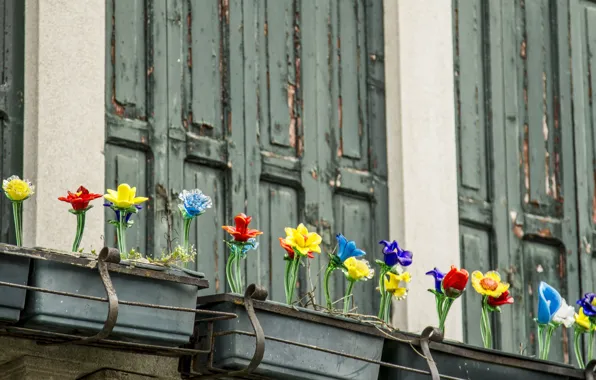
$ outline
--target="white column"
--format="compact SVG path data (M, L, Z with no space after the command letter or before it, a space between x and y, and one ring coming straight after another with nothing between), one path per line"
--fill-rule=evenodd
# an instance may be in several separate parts
M106 37L105 0L54 0L50 1L26 0L25 48L24 175L36 185L36 194L24 203L24 244L71 250L76 226L76 217L68 212L70 205L56 200L60 196L65 196L67 190L74 191L82 184L92 192L103 193L105 184L105 165L103 153L105 136L104 103L105 93L105 41ZM92 203L96 207L88 212L85 233L81 246L87 251L101 248L104 228L104 212L101 198Z
M394 324L401 329L417 332L430 325L438 326L434 296L426 290L433 287L433 278L424 274L435 266L445 271L452 264L460 266L458 218L456 146L454 96L452 22L452 2L431 0L384 0L385 55L387 118L387 143L393 155L389 162L390 228L391 239L396 239L406 248L414 253L414 261L410 269L413 276L408 301L394 304ZM463 339L462 304L459 299L451 309L447 324L447 338Z

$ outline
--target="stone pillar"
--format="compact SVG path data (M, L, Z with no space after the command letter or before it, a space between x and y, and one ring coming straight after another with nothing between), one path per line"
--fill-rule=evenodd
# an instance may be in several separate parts
M106 37L105 0L54 0L50 1L26 0L25 33L24 156L24 176L36 185L36 194L24 203L24 244L70 250L76 227L76 217L68 212L70 205L56 200L68 190L75 191L79 185L84 185L92 192L103 193L105 184L105 165L103 153L105 136L104 105L105 101L105 43ZM104 211L100 200L95 200L95 208L88 212L85 234L81 246L88 250L101 248L104 228Z
M437 325L434 296L425 289L433 287L433 280L424 273L436 266L446 271L451 264L460 265L458 221L458 207L453 65L452 20L452 1L418 0L384 0L385 53L388 151L393 152L388 173L390 218L390 236L415 254L411 271L413 276L408 301L394 304L394 325L409 331L419 332L428 325ZM463 335L461 300L455 303L449 314L447 336L453 339L461 339Z

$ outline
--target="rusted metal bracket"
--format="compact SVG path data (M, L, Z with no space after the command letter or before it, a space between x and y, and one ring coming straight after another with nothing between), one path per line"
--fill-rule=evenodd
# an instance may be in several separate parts
M432 380L440 380L439 372L435 362L432 357L429 345L430 341L439 342L443 341L443 336L440 330L434 327L430 326L423 330L420 340L420 345L427 362L430 372Z
M596 380L596 360L591 360L587 365L584 371L585 377L586 380Z
M78 344L95 342L107 338L112 332L116 324L118 315L118 308L119 304L117 295L112 283L107 265L107 263L120 263L120 254L118 250L113 248L104 247L100 252L98 258L97 267L108 298L108 314L102 330L95 335L78 339L69 340L58 342L41 342L38 344L49 345L72 344Z

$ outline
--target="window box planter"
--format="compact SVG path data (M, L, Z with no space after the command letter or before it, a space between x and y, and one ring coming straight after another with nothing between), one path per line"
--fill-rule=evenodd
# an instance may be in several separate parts
M428 345L432 359L436 365L437 374L458 379L473 379L492 380L515 379L556 380L563 379L595 379L587 376L587 372L570 366L536 359L524 356L501 352L449 341L435 341L431 341ZM415 370L428 372L432 365L423 357L414 351L408 342L387 339L383 352L383 362L404 366ZM385 366L380 369L380 379L413 380L429 379L429 375L423 373L391 368ZM419 345L421 340L417 335L400 334L400 340L413 340L415 345Z
M70 254L37 248L29 249L0 244L0 256L14 256L22 258L32 258L28 286L47 291L31 290L27 291L25 306L19 326L38 331L75 335L83 337L103 332L111 339L173 347L188 343L193 330L195 316L192 312L126 304L130 302L179 308L195 309L198 289L208 287L208 282L197 273L143 264L128 265L121 263L118 251L104 248L100 254L100 258ZM64 293L90 297L95 299L78 298Z
M265 335L264 355L251 374L274 378L314 380L333 379L377 379L380 365L338 355L334 351L375 360L381 359L384 338L377 333L376 329L346 318L332 316L328 314L298 307L292 307L276 302L254 300L253 304L256 317ZM213 346L212 367L228 371L240 371L249 366L255 352L255 339L249 315L245 307L244 297L233 294L220 294L215 296L200 297L197 302L201 309L237 314L238 318L217 321L213 322ZM207 334L207 323L198 323L199 335ZM314 346L320 348L327 351L315 350Z
M26 294L26 289L22 289L6 286L0 286L0 322L5 323L13 323L18 321L25 304ZM10 283L21 285L26 285L28 280L30 265L30 258L7 255L0 255L0 281Z

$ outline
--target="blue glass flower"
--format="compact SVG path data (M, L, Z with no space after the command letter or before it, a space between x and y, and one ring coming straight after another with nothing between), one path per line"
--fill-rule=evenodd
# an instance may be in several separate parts
M357 257L364 256L365 252L357 248L354 241L349 241L341 234L337 234L336 237L339 246L338 251L336 255L342 264L347 259L351 257Z
M378 243L384 245L383 251L384 255L384 261L386 265L392 267L399 263L400 265L405 267L411 265L413 256L412 252L401 249L398 244L395 240L391 243L385 240L383 240Z
M553 317L557 311L561 306L562 300L561 296L557 290L551 286L544 282L540 282L539 286L538 297L538 311L537 320L539 324L546 324L550 323Z
M179 207L185 219L191 219L196 217L204 213L206 209L212 207L212 201L210 197L202 193L202 191L198 189L195 189L190 191L184 190L179 194L179 198L183 203L179 205Z
M442 294L443 293L441 284L443 279L445 275L446 274L442 272L435 267L434 269L428 272L426 272L426 275L431 275L434 277L435 281L435 291Z
M583 308L584 314L589 317L595 317L596 315L596 294L592 293L586 293L583 298L577 301L578 305Z

